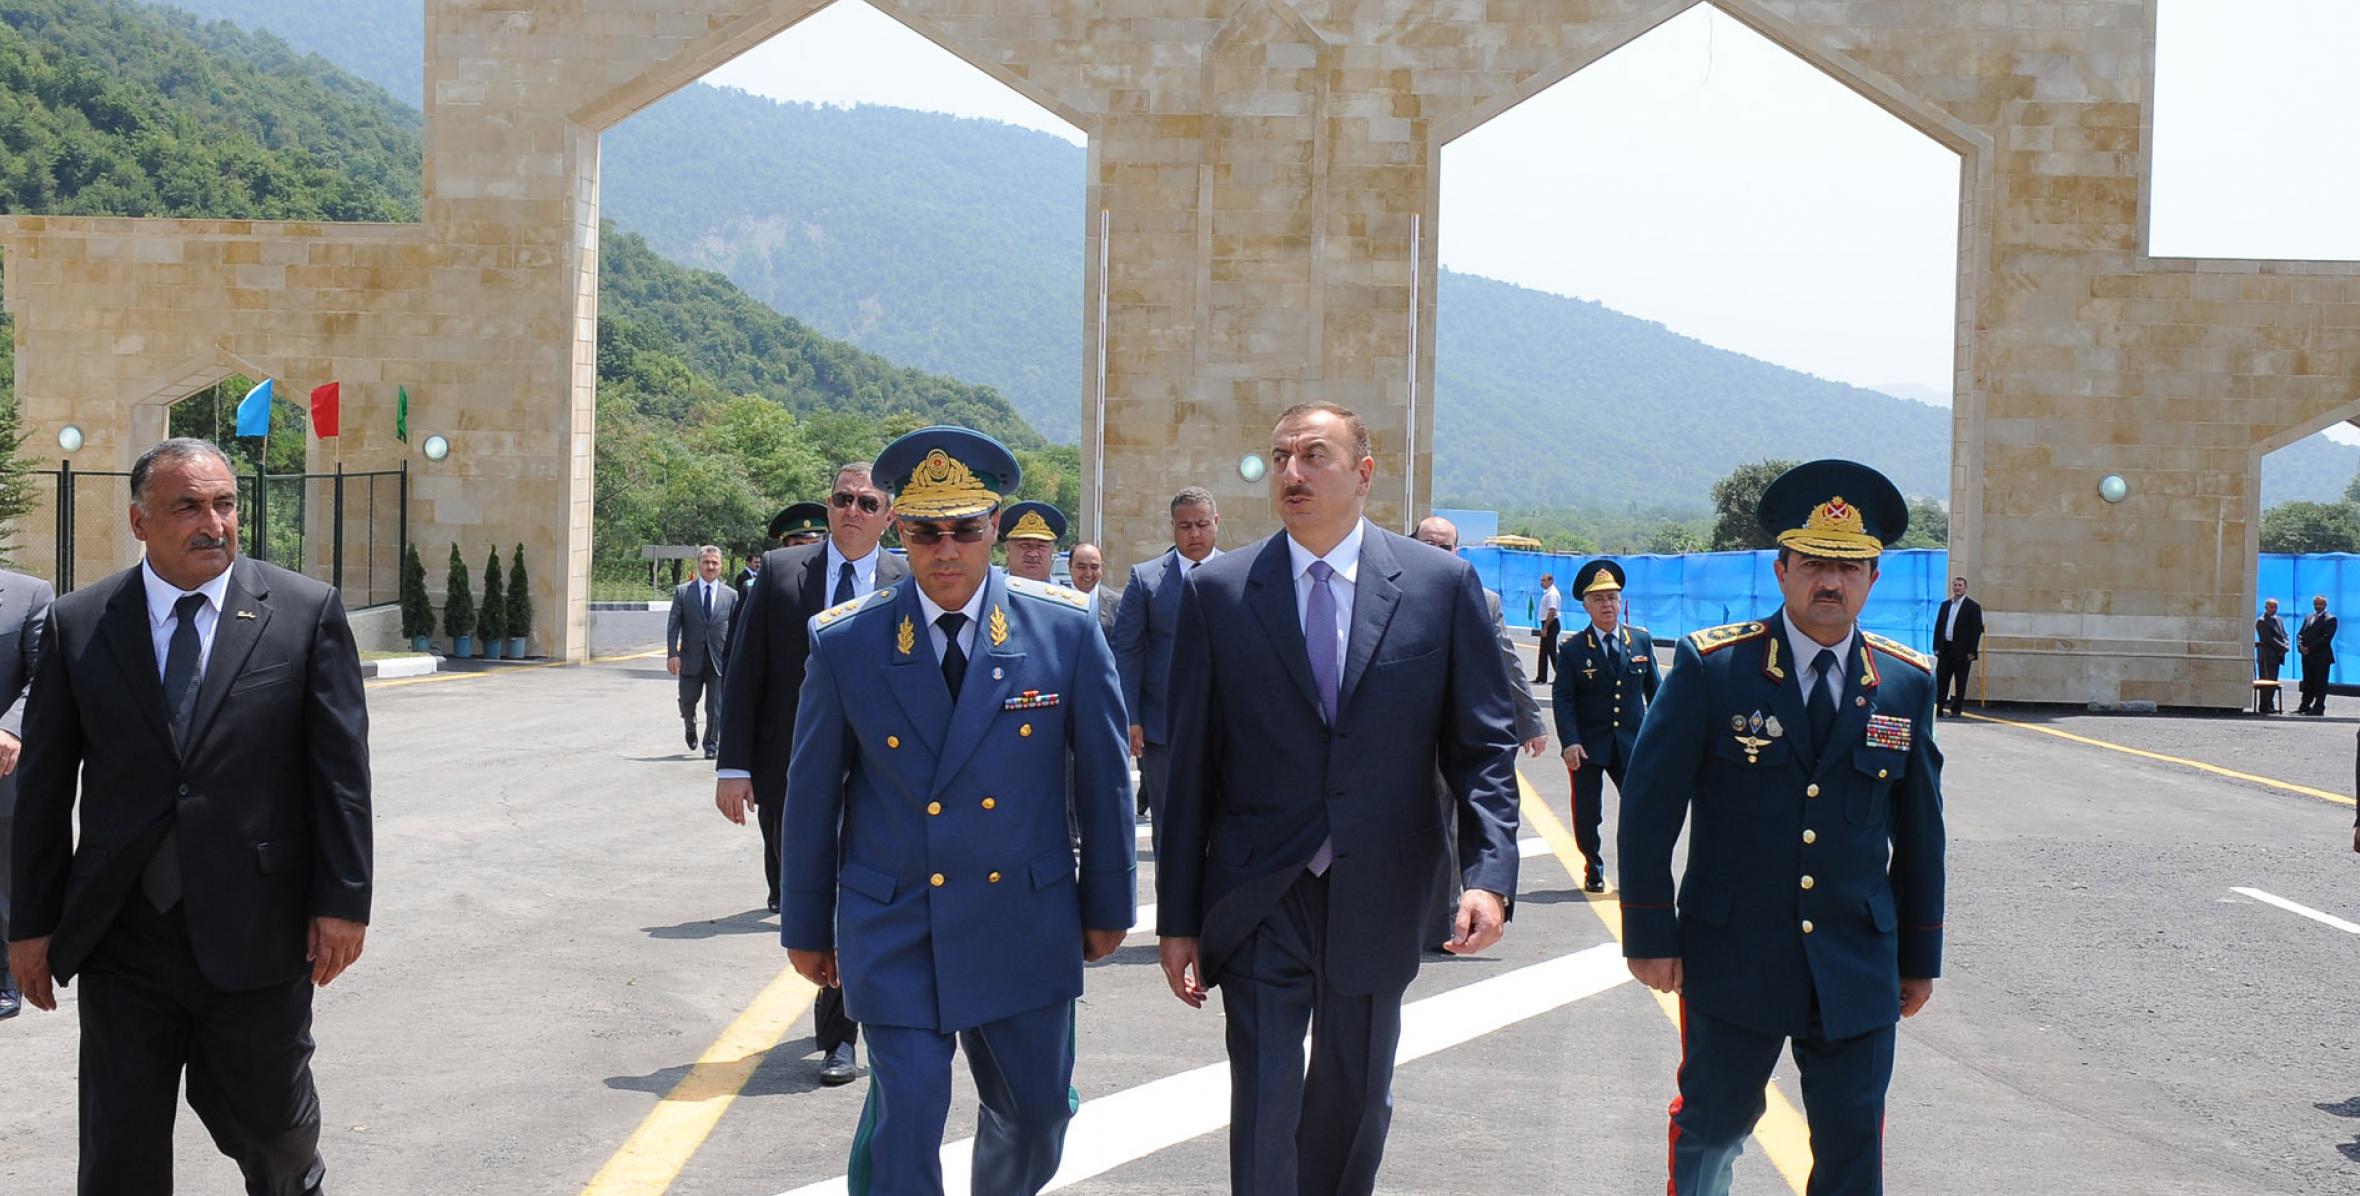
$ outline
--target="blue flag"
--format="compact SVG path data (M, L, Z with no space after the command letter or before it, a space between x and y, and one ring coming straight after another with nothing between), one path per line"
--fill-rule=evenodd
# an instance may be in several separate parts
M273 386L273 381L267 378L241 398L236 409L235 434L240 437L265 437L269 428Z

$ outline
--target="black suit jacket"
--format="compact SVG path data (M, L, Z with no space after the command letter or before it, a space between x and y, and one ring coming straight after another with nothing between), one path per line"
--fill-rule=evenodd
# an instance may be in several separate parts
M215 987L236 992L287 982L307 974L308 921L317 915L367 921L371 897L372 839L367 717L355 646L336 590L286 570L241 558L234 562L184 749L174 744L150 631L141 571L136 567L55 600L50 609L27 710L14 856L13 938L51 936L50 965L58 978L71 978L129 898L159 843L176 824L189 939L201 972ZM73 836L79 774L80 838Z
M2258 657L2268 665L2281 665L2288 654L2290 646L2289 636L2280 617L2272 614L2264 614L2257 617L2256 626L2256 644Z
M1157 874L1159 935L1199 938L1199 960L1210 983L1303 871L1323 840L1333 836L1326 979L1343 993L1366 994L1406 985L1415 973L1445 873L1444 818L1456 809L1458 862L1465 887L1512 896L1516 889L1518 804L1512 690L1483 591L1471 566L1457 557L1365 524L1334 727L1318 705L1297 606L1289 548L1283 535L1209 561L1184 580L1169 691L1170 772ZM1435 800L1437 771L1456 800L1450 808Z
M2338 630L2338 618L2331 614L2322 615L2315 613L2306 617L2297 634L2298 651L2307 663L2326 665L2334 663L2333 642Z
M1982 611L1979 603L1969 596L1956 600L1946 600L1941 604L1935 624L1935 652L1941 655L1978 655L1984 629ZM1955 636L1948 634L1953 601L1963 604L1958 616Z
M800 694L809 652L808 619L831 606L832 579L827 577L828 541L770 550L751 586L748 603L737 612L730 671L725 675L717 767L746 770L751 776L755 802L766 805L783 799ZM874 584L878 590L907 581L909 571L903 557L880 550Z

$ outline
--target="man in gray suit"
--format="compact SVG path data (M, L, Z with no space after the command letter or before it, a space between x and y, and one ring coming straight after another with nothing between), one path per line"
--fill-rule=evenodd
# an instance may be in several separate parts
M696 750L700 745L695 709L701 693L705 705L706 727L701 743L705 759L717 757L723 679L726 669L729 635L737 593L721 580L723 554L717 546L708 545L700 548L696 577L676 588L668 617L666 634L668 669L678 680L678 696L688 749Z
M1101 590L1104 568L1102 549L1092 543L1084 542L1076 545L1069 554L1069 568L1075 589L1089 597L1104 636L1111 645L1117 605L1109 599L1113 596Z
M1168 506L1175 547L1169 552L1133 568L1121 598L1109 642L1115 656L1129 718L1131 750L1139 762L1139 789L1153 820L1153 832L1159 851L1168 743L1166 705L1182 583L1195 569L1220 555L1217 547L1219 516L1213 495L1203 487L1191 486L1178 491Z
M0 571L0 707L0 783L0 944L7 941L13 817L17 796L17 771L22 749L22 725L31 676L38 658L42 621L54 594L50 583L15 572ZM0 1021L17 1015L22 1004L4 952L0 950Z

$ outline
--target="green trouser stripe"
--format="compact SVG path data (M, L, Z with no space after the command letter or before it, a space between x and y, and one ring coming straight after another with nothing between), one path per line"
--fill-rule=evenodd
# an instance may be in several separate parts
M880 1102L881 1082L872 1060L870 1085L852 1144L846 1179L848 1196L869 1196L872 1182L872 1166L870 1162L870 1146L875 1131Z

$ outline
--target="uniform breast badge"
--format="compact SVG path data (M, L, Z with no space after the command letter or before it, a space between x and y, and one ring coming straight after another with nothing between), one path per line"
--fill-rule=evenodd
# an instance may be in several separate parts
M1907 751L1911 747L1913 740L1913 725L1906 717L1879 714L1870 716L1866 730L1866 744L1872 747Z
M914 632L914 626L910 617L906 615L899 625L897 637L897 647L900 655L908 656L913 652L915 639Z
M1027 690L1019 695L1003 701L1002 707L1003 711L1015 711L1051 708L1059 706L1061 701L1060 695L1054 692L1046 692L1035 690Z
M989 634L991 643L995 648L1004 645L1009 637L1009 625L1003 609L995 604L989 623Z
M1585 660L1582 672L1585 681L1594 679L1596 673L1595 660Z
M1759 710L1749 715L1732 715L1731 722L1735 740L1746 753L1747 762L1751 764L1758 763L1760 751L1771 744L1780 732L1776 726L1775 719L1767 719ZM1765 731L1771 732L1768 736L1763 735Z

